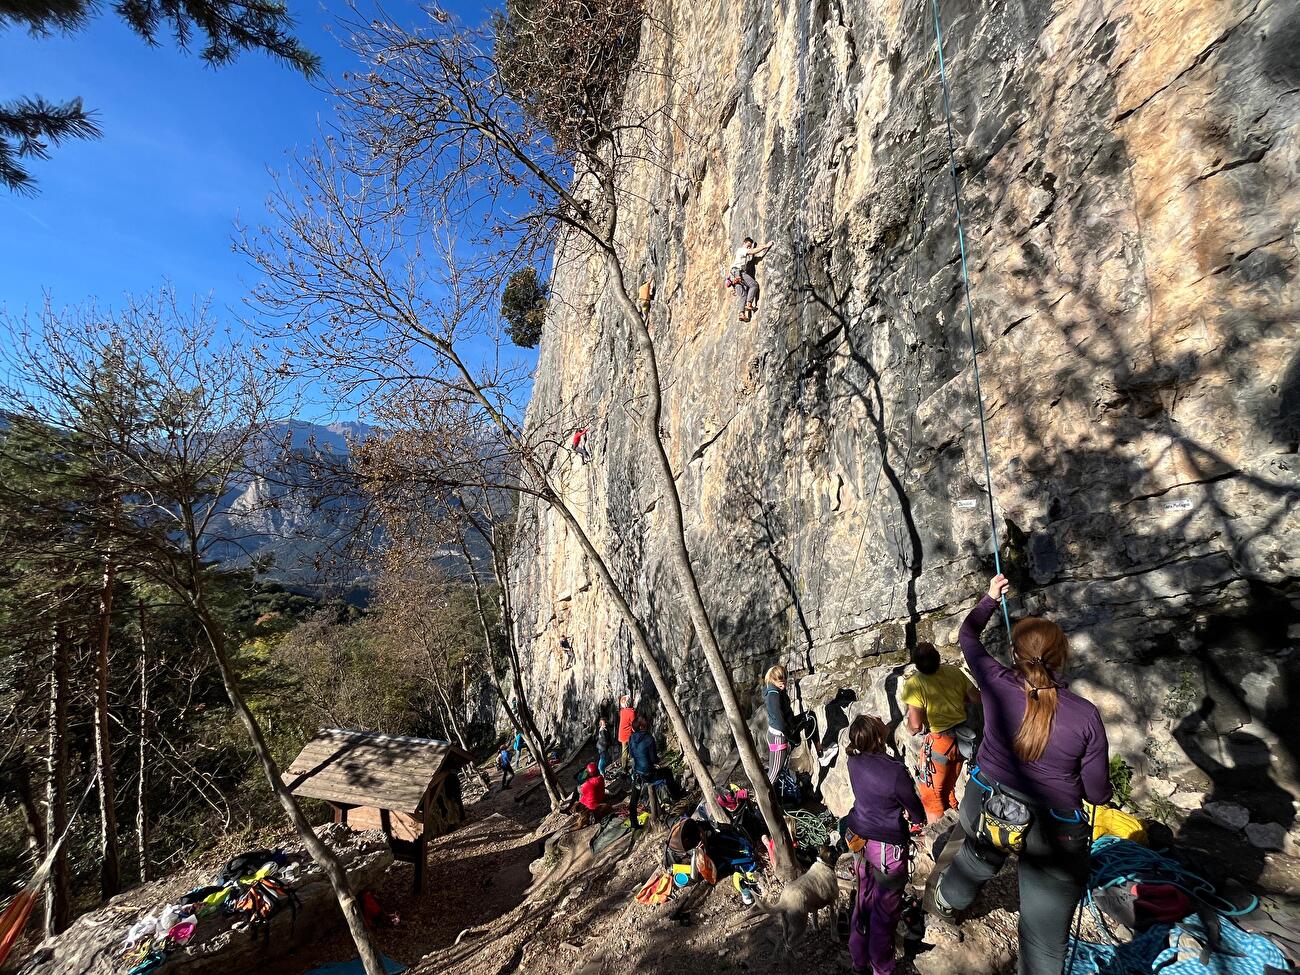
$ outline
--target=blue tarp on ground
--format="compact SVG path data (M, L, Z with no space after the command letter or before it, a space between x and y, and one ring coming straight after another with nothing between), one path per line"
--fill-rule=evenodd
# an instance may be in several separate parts
M359 957L349 961L334 963L310 970L306 975L365 975L362 963ZM385 971L393 975L406 971L406 966L385 956L381 956Z

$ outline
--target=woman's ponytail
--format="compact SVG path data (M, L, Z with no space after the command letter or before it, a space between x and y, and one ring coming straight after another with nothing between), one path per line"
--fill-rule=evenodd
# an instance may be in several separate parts
M1015 664L1023 679L1026 701L1025 714L1014 741L1014 750L1021 760L1031 762L1040 759L1050 739L1058 703L1058 694L1055 674L1063 671L1068 655L1068 643L1064 633L1058 625L1044 619L1030 617L1017 622L1012 631L1013 653Z

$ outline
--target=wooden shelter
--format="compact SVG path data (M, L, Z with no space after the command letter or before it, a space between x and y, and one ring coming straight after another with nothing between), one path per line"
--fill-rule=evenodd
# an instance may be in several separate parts
M328 801L334 812L334 820L359 830L380 829L385 833L397 859L414 863L415 891L421 892L428 839L449 832L465 819L458 770L472 763L472 756L449 742L429 739L389 736L348 729L321 729L282 774L287 787L294 795Z

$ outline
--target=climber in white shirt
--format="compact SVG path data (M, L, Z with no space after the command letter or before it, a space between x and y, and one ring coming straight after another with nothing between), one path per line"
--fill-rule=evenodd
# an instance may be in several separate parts
M738 279L739 296L742 304L739 321L748 322L757 308L759 293L759 286L754 276L755 262L765 256L774 243L770 241L761 247L757 247L753 239L746 236L741 247L736 250L732 268L732 278Z

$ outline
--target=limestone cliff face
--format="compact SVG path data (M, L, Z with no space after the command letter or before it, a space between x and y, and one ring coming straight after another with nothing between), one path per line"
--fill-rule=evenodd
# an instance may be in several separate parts
M1300 428L1300 8L1287 0L944 0L943 7L999 530L1019 613L1049 614L1071 633L1077 686L1102 706L1116 749L1147 770L1229 790L1236 768L1292 782L1300 728L1287 712L1300 687L1300 543L1296 446ZM965 325L933 28L927 0L809 0L803 3L654 0L643 47L671 80L635 95L637 110L666 105L656 122L672 157L627 175L624 226L628 267L653 269L659 288L651 319L665 381L665 424L702 586L743 695L776 659L805 674L799 692L813 706L850 687L869 705L892 714L908 628L945 646L991 574L989 512ZM556 458L572 503L628 587L716 760L727 746L719 708L667 564L657 495L635 427L637 369L628 334L590 262L561 259L528 422L535 432L590 426L591 466L562 451ZM622 689L643 687L627 636L561 521L540 507L524 507L514 570L521 630L544 723L575 727ZM760 266L762 311L745 324L719 276L745 234L776 245Z

